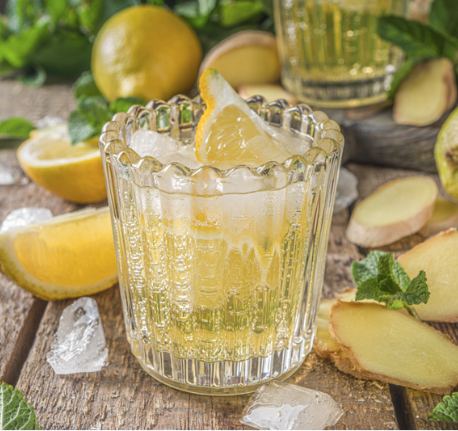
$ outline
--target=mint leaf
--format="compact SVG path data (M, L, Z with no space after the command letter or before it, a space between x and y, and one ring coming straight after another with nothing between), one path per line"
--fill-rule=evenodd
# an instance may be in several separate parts
M36 66L30 70L26 73L18 77L18 80L21 81L24 85L32 87L38 87L43 85L46 81L47 75L44 69L40 66Z
M144 105L145 103L142 99L135 97L127 97L125 98L119 98L114 101L115 102L110 103L109 108L112 112L112 116L113 115L119 112L127 112L131 106L136 105Z
M438 404L433 410L433 411L427 418L428 420L443 421L458 422L458 392L455 392L450 395L444 396L443 401Z
M400 47L408 57L445 57L450 58L453 62L455 53L458 48L458 40L444 34L427 25L417 21L412 21L399 16L388 15L379 18L377 32L380 37Z
M73 86L73 91L75 99L98 96L96 97L102 96L102 95L98 88L96 84L93 76L90 71L86 71L77 79Z
M458 2L455 0L435 0L431 5L429 16L429 25L436 30L454 37L458 37Z
M378 271L378 262L380 257L384 252L375 251L370 253L366 258L358 262L354 261L352 264L351 269L352 276L354 280L357 285L371 278L377 277Z
M418 317L412 306L413 305L427 302L430 295L427 283L425 271L421 271L412 281L401 265L394 258L392 254L378 251L369 253L367 257L359 262L353 262L351 270L353 278L357 287L355 300L371 299L380 302L385 303L388 309L395 309L406 308L414 317Z
M0 137L4 138L27 139L31 131L35 129L35 126L31 122L24 118L18 117L12 117L0 122Z
M33 406L26 401L20 391L5 383L1 382L0 385L0 430L41 430L37 422Z

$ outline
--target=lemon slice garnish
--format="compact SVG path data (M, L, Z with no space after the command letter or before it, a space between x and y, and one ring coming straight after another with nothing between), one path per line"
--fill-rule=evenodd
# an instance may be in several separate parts
M63 124L32 133L31 138L25 141L19 148L17 154L21 167L31 179L52 193L64 199L79 203L87 203L98 202L106 199L106 190L100 151L93 140L72 145L69 138L66 124Z
M206 104L206 110L199 122L196 134L196 158L204 164L214 166L220 169L227 169L241 164L253 167L272 161L284 162L290 154L280 143L276 142L268 132L267 126L259 116L251 110L246 103L232 88L215 69L208 69L201 76L199 86L202 98Z
M41 223L16 228L0 233L0 267L2 272L20 286L44 300L55 300L90 295L109 288L117 282L117 270L112 231L108 207L97 210L85 210L56 217Z

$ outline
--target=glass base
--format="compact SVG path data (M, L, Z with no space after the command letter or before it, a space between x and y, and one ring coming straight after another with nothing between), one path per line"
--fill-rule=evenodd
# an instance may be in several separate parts
M386 101L388 96L386 91L389 86L387 83L387 77L374 78L370 80L360 80L340 82L326 82L283 78L283 84L287 90L293 94L301 101L313 106L328 108L352 108L370 105Z
M245 394L254 392L259 386L273 379L284 380L296 372L302 364L312 347L312 341L303 342L289 349L283 349L275 352L270 356L262 358L253 358L239 362L206 362L190 359L181 359L167 352L148 352L148 357L154 361L146 361L140 356L135 355L143 369L154 378L160 382L178 390L202 395L227 396Z

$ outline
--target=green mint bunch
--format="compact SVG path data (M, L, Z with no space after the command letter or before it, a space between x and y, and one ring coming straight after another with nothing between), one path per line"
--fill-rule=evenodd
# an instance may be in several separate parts
M351 268L352 276L357 286L356 300L370 299L380 302L385 303L387 308L395 310L403 308L406 308L410 314L417 318L417 314L412 306L418 304L427 302L430 296L425 273L423 269L412 281L400 264L396 261L391 253L386 253L379 251L370 252L366 258L358 262L353 262Z
M429 59L444 57L450 59L456 66L456 57L458 49L458 0L433 0L427 24L392 15L379 17L377 33L383 39L401 48L406 56L406 61L395 74L388 97L393 98L400 84L416 65Z
M33 406L26 401L20 391L5 383L0 382L0 430L41 430L37 422Z
M428 416L427 420L443 421L458 422L458 392L455 392L450 395L445 396L442 402L437 405L434 409L432 413Z

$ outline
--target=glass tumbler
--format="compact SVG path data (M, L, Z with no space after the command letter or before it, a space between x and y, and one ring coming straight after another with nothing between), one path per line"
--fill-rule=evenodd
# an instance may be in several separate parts
M378 17L385 14L406 15L409 0L274 0L275 22L279 52L282 64L282 81L284 86L301 100L314 106L337 108L362 106L386 100L393 76L403 59L402 51L380 38L376 34Z
M104 126L99 142L104 166L116 248L120 288L127 336L133 353L145 371L161 382L178 389L201 394L226 395L252 392L262 383L275 378L286 378L299 368L311 348L315 331L314 323L321 292L330 224L343 145L343 138L336 123L321 112L314 112L306 105L290 107L282 100L265 105L261 96L246 101L275 131L301 143L304 153L292 156L285 161L272 161L256 168L236 166L226 171L207 166L192 169L180 163L163 164L150 156L140 157L130 146L133 134L140 129L152 130L177 138L181 145L193 145L196 126L206 106L199 100L178 96L168 102L152 101L146 107L134 106L127 113L120 113Z

